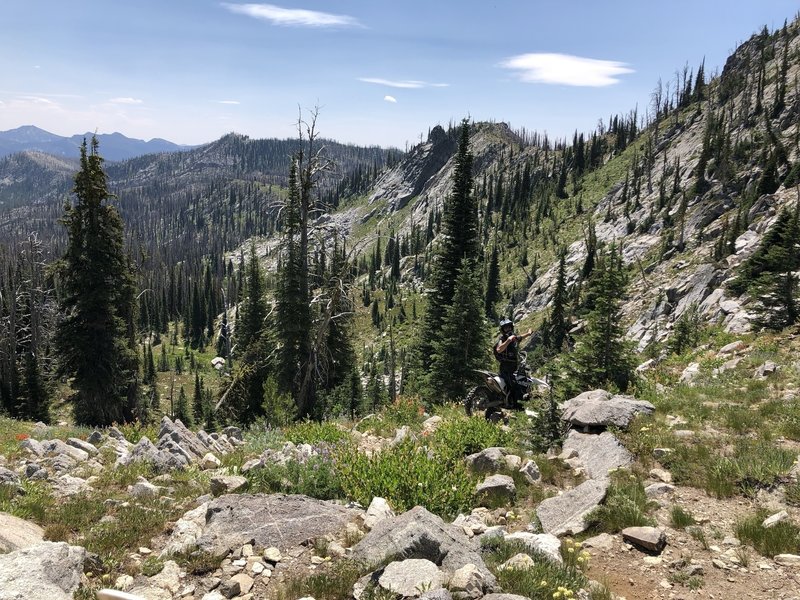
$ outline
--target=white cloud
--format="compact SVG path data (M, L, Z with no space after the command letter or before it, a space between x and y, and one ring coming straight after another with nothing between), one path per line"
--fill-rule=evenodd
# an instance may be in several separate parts
M130 97L116 97L109 100L110 103L131 105L142 104L143 100Z
M39 65L34 65L33 68L37 70L42 68L41 67L40 65Z
M390 95L386 95L385 97L384 95L384 101L392 103L397 103L397 99L394 97Z
M317 27L357 27L362 25L353 17L303 9L289 9L270 4L238 4L222 3L223 7L234 13L241 14L254 18L267 21L275 25L286 26Z
M220 100L222 101L218 101L218 103L226 105L239 105L241 101L233 100Z
M381 78L358 78L359 81L397 88L408 89L418 89L430 87L447 87L450 85L446 83L431 83L415 80L389 80Z
M518 77L524 82L594 87L602 87L617 84L620 80L617 76L635 72L626 63L615 61L600 60L555 53L531 53L511 57L500 63L501 67L517 71Z
M26 102L38 105L48 105L55 106L56 103L46 98L37 96L20 96L20 99Z

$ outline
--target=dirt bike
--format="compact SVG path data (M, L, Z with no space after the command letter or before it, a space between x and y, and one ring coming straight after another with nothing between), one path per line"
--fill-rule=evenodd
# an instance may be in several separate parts
M486 419L491 419L503 409L519 408L514 406L511 390L506 382L499 374L489 371L476 369L482 383L472 388L465 397L464 406L466 414L470 416L477 411L484 411ZM549 390L550 386L546 381L530 376L526 361L526 356L524 352L520 352L520 360L518 368L514 375L516 383L522 393L522 400L528 400L533 386L543 386Z

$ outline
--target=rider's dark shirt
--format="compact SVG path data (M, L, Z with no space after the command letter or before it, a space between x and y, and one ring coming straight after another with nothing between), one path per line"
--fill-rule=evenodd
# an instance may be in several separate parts
M518 343L516 340L507 345L503 352L498 352L498 347L514 333L510 334L501 334L495 344L494 351L495 356L499 362L501 370L515 370L518 365Z

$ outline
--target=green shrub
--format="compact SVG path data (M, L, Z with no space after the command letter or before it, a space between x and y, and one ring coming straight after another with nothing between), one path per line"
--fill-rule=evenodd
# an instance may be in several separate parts
M604 504L593 510L586 518L594 530L603 532L616 533L627 527L636 526L655 526L655 520L646 514L656 504L648 500L642 482L636 475L624 470L611 473L611 483Z
M284 434L287 440L297 444L308 443L306 444L316 445L321 443L334 444L338 442L350 440L350 436L349 432L342 429L334 422L329 421L319 422L307 420L293 425L285 429Z
M148 556L143 562L141 567L141 571L142 575L149 577L156 575L162 571L164 567L164 561L155 556Z
M578 591L588 586L588 581L581 569L568 563L558 564L534 551L522 542L506 542L501 538L492 538L484 543L482 548L486 564L495 573L498 583L505 593L516 594L535 600L568 600L575 597ZM529 569L497 569L500 565L513 556L520 553L528 554L534 561L534 565Z
M512 436L497 425L482 418L469 418L464 417L443 422L433 435L431 445L436 455L443 461L449 464L461 462L464 457L490 447L502 447L510 445L513 440Z
M281 447L286 441L282 431L271 426L265 421L259 420L243 432L244 447L245 451L251 454L260 454L267 449L276 449Z
M346 559L332 563L322 571L308 575L291 578L278 588L275 595L276 600L293 600L297 598L310 596L318 600L345 600L351 598L354 584L364 575L369 573L369 569L354 561Z
M786 485L784 489L785 495L785 499L786 503L792 506L800 506L800 482L794 482Z
M691 513L685 510L680 505L676 505L672 507L670 514L670 521L672 526L676 529L684 529L689 526L696 524L696 521Z
M249 471L246 475L249 482L249 491L255 493L261 492L270 493L285 493L304 494L318 499L327 500L344 498L344 492L339 475L333 463L329 458L321 456L313 456L306 462L290 461L283 465L275 463L268 463L263 467Z
M397 428L408 425L412 430L417 430L425 417L425 408L419 399L413 396L400 396L392 403L388 404L377 413L368 418L362 419L356 427L361 432L371 431L377 435L387 437L393 436Z
M75 532L82 532L98 522L107 513L103 502L103 498L81 494L70 497L48 512L45 518L47 524L55 526L60 525L66 527Z
M419 505L443 517L452 517L471 508L475 482L461 462L446 462L435 456L431 456L422 448L417 448L410 440L392 448L386 449L370 457L351 447L340 448L333 454L340 481L347 497L367 506L374 497L384 497L396 511L403 512Z
M44 484L23 480L22 485L25 494L19 495L14 486L0 486L0 512L5 512L24 519L31 520L41 523L45 521L46 516L55 503L48 487Z
M151 441L155 443L158 439L158 433L161 425L157 423L149 424L142 423L138 420L126 423L116 424L116 426L124 435L126 440L134 444L136 444L142 437L146 437Z
M150 544L153 537L163 532L165 525L171 516L160 504L146 507L132 504L127 506L120 506L114 515L114 520L96 524L85 535L83 545L91 552L98 554L107 568L112 569L121 564L127 552L134 548Z
M796 554L800 553L800 528L792 522L786 521L781 522L769 528L763 527L762 522L769 515L766 511L762 510L740 521L735 526L735 535L741 541L754 547L761 554L770 558L782 553Z

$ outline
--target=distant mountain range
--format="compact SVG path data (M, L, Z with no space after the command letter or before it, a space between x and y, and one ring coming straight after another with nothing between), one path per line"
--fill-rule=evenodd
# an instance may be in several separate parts
M34 126L24 126L14 129L0 132L0 157L24 151L38 151L60 157L75 158L79 157L79 148L84 138L90 139L93 133L78 134L68 137L56 135ZM120 161L147 154L182 151L194 146L179 145L163 139L155 138L148 141L130 138L116 132L111 134L97 134L103 157L110 161Z

